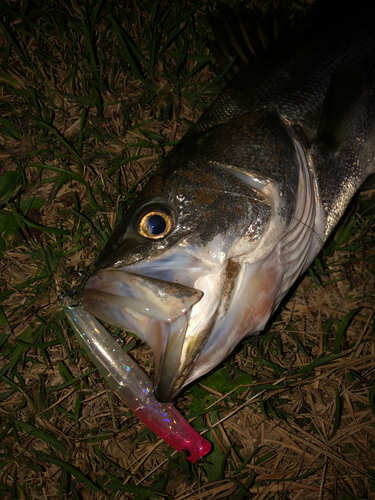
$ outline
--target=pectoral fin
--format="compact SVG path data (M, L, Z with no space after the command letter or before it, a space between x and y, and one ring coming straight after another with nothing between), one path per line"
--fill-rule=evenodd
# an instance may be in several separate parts
M329 157L337 156L345 147L353 142L353 141L363 129L363 121L365 117L364 109L367 105L367 97L369 94L369 87L366 75L363 70L352 66L345 65L337 67L331 79L325 98L321 115L321 119L315 140L313 142L313 147L319 149L321 153L326 153Z
M324 233L322 241L326 240L340 219L353 196L363 182L375 169L375 79L374 70L369 63L360 67L345 65L338 67L332 76L322 109L321 118L316 137L312 144L308 154L315 173L317 190L324 212Z

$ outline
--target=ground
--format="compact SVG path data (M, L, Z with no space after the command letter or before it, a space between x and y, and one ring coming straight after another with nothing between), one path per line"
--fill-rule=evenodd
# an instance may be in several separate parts
M159 440L115 396L82 351L57 302L57 292L78 285L77 270L89 277L100 249L155 167L220 91L214 68L214 59L207 47L207 7L199 2L93 2L6 2L1 6L0 129L0 295L1 355L0 368L1 466L0 497L5 499L64 498L101 499L144 498L205 499L342 499L375 498L375 401L374 296L375 292L373 190L369 183L354 201L327 246L285 300L262 335L245 341L218 369L189 387L175 402L180 411L212 444L212 452L194 467ZM152 350L129 333L111 332L124 339L126 348L146 372L152 371ZM307 3L279 3L281 17L301 23L310 7ZM272 2L257 2L263 8L272 12Z

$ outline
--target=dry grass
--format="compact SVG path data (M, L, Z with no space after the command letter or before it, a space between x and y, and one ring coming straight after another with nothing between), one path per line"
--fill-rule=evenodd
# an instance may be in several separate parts
M0 133L1 179L11 182L8 192L1 193L0 224L3 237L0 241L0 344L2 348L0 394L0 498L55 499L59 498L90 499L160 498L187 499L355 499L375 498L375 439L374 258L375 224L370 214L372 190L360 196L329 244L263 334L248 341L216 371L193 385L177 400L177 406L213 444L211 455L192 467L154 436L111 392L80 349L60 310L56 299L58 290L74 285L71 270L80 270L89 276L97 254L126 207L159 160L186 131L187 122L193 122L219 90L209 83L214 78L205 44L205 9L197 4L174 3L166 23L161 21L162 11L133 1L124 8L103 6L95 15L96 2L58 3L56 9L42 2L31 2L24 13L16 12L23 7L8 2L1 14ZM152 363L151 350L129 334L124 339L138 363L149 373ZM178 28L178 37L152 60L152 41L159 49ZM144 63L130 47L124 32L135 42ZM111 15L123 29L121 37L107 16ZM125 61L124 46L130 51L134 67ZM4 177L5 172L14 172L14 177Z

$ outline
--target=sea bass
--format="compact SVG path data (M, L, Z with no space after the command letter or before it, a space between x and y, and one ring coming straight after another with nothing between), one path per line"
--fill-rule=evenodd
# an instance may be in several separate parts
M83 307L99 319L134 333L152 346L154 354L154 382L156 398L163 402L172 400L186 384L205 374L223 360L244 337L259 333L297 278L308 268L342 215L355 192L375 168L375 82L374 73L375 51L375 8L371 6L358 17L324 32L317 30L305 42L290 41L275 49L242 70L163 161L109 240L98 261L96 271L90 278L80 296Z

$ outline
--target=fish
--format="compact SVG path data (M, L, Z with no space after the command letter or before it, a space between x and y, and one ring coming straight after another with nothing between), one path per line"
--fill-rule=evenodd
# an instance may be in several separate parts
M289 38L244 67L164 159L110 238L98 259L96 269L79 295L83 307L99 319L133 333L152 346L154 354L154 376L155 395L160 402L171 402L185 386L207 373L225 359L244 338L261 332L296 279L308 269L347 208L348 204L363 182L375 169L375 102L374 98L375 8L370 5L358 15L323 28L306 28L304 35Z

